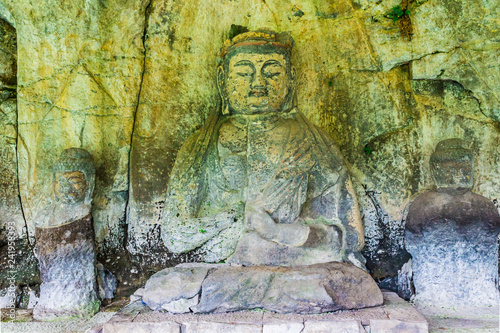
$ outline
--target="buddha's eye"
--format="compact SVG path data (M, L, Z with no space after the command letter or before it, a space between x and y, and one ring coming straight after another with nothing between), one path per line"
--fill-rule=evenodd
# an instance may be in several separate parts
M240 71L242 72L237 72L236 74L242 77L249 77L253 75L253 72L249 71Z
M242 77L249 77L253 75L254 75L255 69L249 63L245 61L246 62L241 62L235 65L234 69L233 69L235 74Z
M263 74L264 77L269 78L274 78L280 75L281 73L282 72L268 71L264 71Z
M283 73L283 69L282 65L277 62L273 61L265 65L262 69L262 75L267 78L275 78L282 74Z

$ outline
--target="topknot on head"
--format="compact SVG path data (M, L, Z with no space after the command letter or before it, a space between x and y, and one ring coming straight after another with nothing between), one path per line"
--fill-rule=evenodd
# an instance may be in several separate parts
M472 152L470 149L470 144L461 139L455 138L441 141L437 144L434 152L431 156L431 164L453 161L473 161L474 157Z
M219 58L219 64L229 53L250 47L267 47L274 48L278 51L290 54L294 45L294 40L288 32L282 32L278 33L269 29L264 28L254 31L247 31L237 34L233 37L226 40L221 50Z
M54 165L53 172L62 171L81 171L88 175L95 175L95 165L91 154L87 150L79 148L70 148L65 150L61 153L60 157Z

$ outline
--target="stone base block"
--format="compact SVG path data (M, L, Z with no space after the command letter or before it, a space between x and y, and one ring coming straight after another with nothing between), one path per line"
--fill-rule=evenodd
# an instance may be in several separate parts
M319 314L283 314L260 311L244 311L228 313L206 314L175 314L164 312L152 311L140 301L133 302L121 310L115 315L103 326L102 333L121 332L146 332L205 333L209 332L228 333L313 333L344 332L348 333L417 332L428 332L428 324L425 318L412 306L391 292L382 292L385 304L376 307Z
M180 333L180 328L178 324L174 323L141 323L119 322L113 322L106 324L103 328L102 333Z

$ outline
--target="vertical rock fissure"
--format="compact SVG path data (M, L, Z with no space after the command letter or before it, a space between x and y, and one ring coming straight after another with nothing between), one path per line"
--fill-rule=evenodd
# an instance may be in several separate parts
M15 129L16 137L15 142L16 164L16 176L18 196L20 210L22 218L24 223L24 227L27 241L30 246L33 245L30 239L27 221L23 205L20 182L20 170L19 145L20 135L19 131L20 127L19 116L19 110L17 104L17 98L18 92L17 85L18 87L17 80L17 74L16 75L16 83L15 87L16 105L16 112L15 114L16 118L15 123L16 127ZM18 55L17 56L18 49L16 41L16 63L17 63ZM17 73L19 72L19 66L16 65ZM17 29L15 29L16 33L16 40L17 41Z
M145 15L144 28L142 38L144 53L141 76L140 81L139 90L137 96L137 104L135 110L134 110L132 127L130 141L130 148L128 154L128 198L125 207L125 223L127 227L130 214L129 214L131 195L131 171L132 163L131 159L132 155L133 141L137 117L138 110L140 105L141 96L146 68L147 47L146 46L148 26L148 23L151 10L151 0L147 4L145 10ZM127 249L128 235L128 229L126 226L123 239L123 245L124 249Z
M378 226L384 231L385 231L384 225L386 224L384 220L384 214L376 198L375 199L374 191L370 190L368 190L366 185L362 183L362 186L366 194L370 200L375 210L377 216ZM384 232L384 237L385 235L386 237L385 232Z
M29 245L32 245L29 235L29 233L26 216L25 215L23 204L21 192L20 182L20 178L19 173L20 173L19 154L19 149L18 151L19 143L19 136L20 138L19 129L19 111L16 104L16 141L15 145L16 155L16 175L18 195L19 202L21 213L22 219L23 217L24 226L26 234L26 238ZM17 95L16 93L16 97L17 99Z

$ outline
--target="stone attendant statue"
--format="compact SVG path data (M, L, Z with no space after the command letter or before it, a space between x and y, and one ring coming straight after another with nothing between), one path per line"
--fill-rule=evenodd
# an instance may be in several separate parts
M381 303L381 294L369 275L354 266L364 269L364 258L359 254L364 244L364 234L356 199L346 168L340 153L326 133L309 122L293 104L296 73L290 61L293 39L287 34L268 31L258 31L239 34L223 46L217 73L218 85L223 104L222 111L211 115L202 128L188 138L179 152L171 176L162 227L162 238L168 249L175 253L194 251L207 263L227 262L233 266L219 266L216 272L178 266L159 273L148 282L143 300L153 308L162 307L171 311L209 312L261 307L280 312L317 312L376 305ZM242 288L240 279L255 279L245 287L250 290L263 282L257 276L294 288L292 281L300 275L314 274L327 280L330 275L342 270L349 271L346 275L353 276L359 284L354 288L368 286L367 295L348 305L333 302L323 289L320 304L285 309L268 300L271 296L266 294L248 299L220 304L215 301L222 294L229 300L233 291ZM154 289L169 280L172 289L173 277L180 274L185 283L191 273L194 281L204 281L202 300L192 299L190 305L197 305L183 310L167 305ZM316 304L317 298L302 295L304 303ZM181 297L186 298L199 291L197 282L192 291ZM167 297L172 301L180 300L179 294ZM274 266L292 266L297 268L287 268ZM348 284L334 288L348 288ZM300 290L300 282L294 286Z
M498 287L498 254L497 239L500 232L500 216L495 206L489 199L471 192L473 184L473 155L464 141L457 139L440 141L431 157L430 164L433 176L437 189L419 195L409 208L406 226L406 246L412 257L413 279L417 303L448 307L467 306L496 306L499 300Z
M63 151L60 158L54 166L54 195L55 203L37 219L36 233L37 253L42 283L40 287L40 299L34 310L34 318L41 320L66 319L91 316L98 311L100 303L97 297L97 282L95 272L95 260L92 216L90 211L95 177L95 167L91 156L85 149L71 148Z

